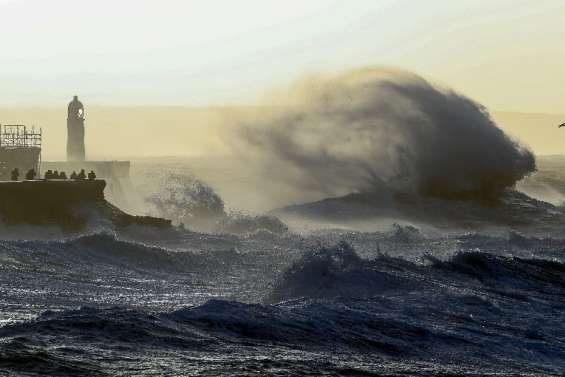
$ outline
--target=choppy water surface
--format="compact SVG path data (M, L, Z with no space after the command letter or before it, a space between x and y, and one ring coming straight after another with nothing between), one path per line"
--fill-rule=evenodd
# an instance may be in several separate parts
M165 238L145 238L143 242L117 234L97 233L53 241L0 241L0 373L8 375L372 375L560 375L565 373L565 239L526 237L517 233L487 234L424 235L414 229L398 227L383 233L327 231L305 236L290 234L282 237L262 232L249 237L215 236L187 232Z

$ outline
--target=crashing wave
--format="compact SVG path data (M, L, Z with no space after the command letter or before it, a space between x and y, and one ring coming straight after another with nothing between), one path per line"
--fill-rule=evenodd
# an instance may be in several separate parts
M392 292L409 292L436 289L440 290L450 286L459 288L462 284L477 285L479 289L495 289L501 292L518 291L523 290L543 293L549 290L557 290L565 292L565 264L559 262L542 259L529 259L499 256L481 252L459 252L448 260L443 261L426 254L424 258L432 263L428 265L412 263L402 259L381 255L371 260L361 258L348 243L343 242L333 247L322 246L308 252L283 273L266 299L266 302L277 302L304 297L313 298L353 297L360 298L371 297Z
M406 261L382 255L373 261L365 260L359 257L352 247L346 242L342 242L332 247L321 246L306 253L303 257L284 272L267 298L266 302L278 302L284 300L302 297L318 298L323 297L363 297L372 296L387 291L401 289L410 289L410 282L387 267L395 267L406 266Z

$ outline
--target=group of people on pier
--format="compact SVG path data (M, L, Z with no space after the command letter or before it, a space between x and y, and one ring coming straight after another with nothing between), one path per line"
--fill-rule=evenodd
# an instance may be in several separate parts
M79 173L73 171L70 176L70 180L96 180L96 175L92 169L87 175L84 169L81 169ZM46 180L50 180L54 179L65 180L69 179L64 171L60 172L56 171L48 170L45 172L44 179ZM29 169L25 176L25 180L32 180L36 179L37 174L35 169ZM20 173L18 168L14 168L11 172L11 181L18 181Z

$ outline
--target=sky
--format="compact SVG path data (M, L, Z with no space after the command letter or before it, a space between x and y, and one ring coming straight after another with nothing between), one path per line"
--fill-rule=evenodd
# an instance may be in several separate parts
M565 2L561 0L363 0L347 1L325 0L181 0L96 0L0 0L0 106L55 106L66 103L77 93L86 105L155 105L200 106L250 103L270 88L312 73L328 73L366 65L396 66L413 71L429 79L454 88L495 110L565 114Z

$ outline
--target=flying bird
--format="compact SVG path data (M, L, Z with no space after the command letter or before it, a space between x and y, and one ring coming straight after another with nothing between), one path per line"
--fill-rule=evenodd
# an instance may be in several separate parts
M565 123L563 123L559 125L558 128L565 127Z

